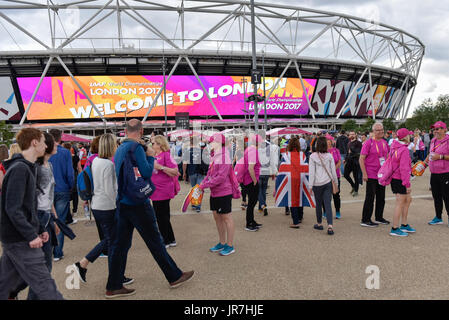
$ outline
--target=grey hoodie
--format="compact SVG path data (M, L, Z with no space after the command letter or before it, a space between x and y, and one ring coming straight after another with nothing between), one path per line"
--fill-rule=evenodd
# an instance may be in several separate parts
M45 231L39 222L37 214L37 200L36 165L28 161L20 154L15 154L12 159L4 162L6 173L3 183L1 198L0 229L0 239L2 243L30 242L38 237L38 235Z

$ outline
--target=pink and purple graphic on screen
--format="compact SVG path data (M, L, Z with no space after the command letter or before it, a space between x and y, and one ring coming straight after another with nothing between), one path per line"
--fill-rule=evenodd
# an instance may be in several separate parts
M176 112L188 112L192 116L213 116L217 115L211 101L222 116L254 114L254 103L244 103L245 98L254 93L254 88L251 84L248 76L245 83L240 76L201 76L200 78L207 94L203 91L200 84L194 76L172 76L167 85L166 92L167 116L174 116ZM164 81L163 76L78 76L77 80L102 114L106 117L123 117L125 112L133 112L133 116L143 116L152 104ZM70 119L95 118L99 116L81 91L69 77L45 77L28 114L28 119ZM306 96L311 100L318 80L312 79L304 79L304 91L299 79L293 78L265 78L265 94L272 93L266 103L267 115L305 115L309 113L309 106ZM38 83L39 78L17 78L24 106L26 108ZM163 98L159 97L149 116L163 116L165 112ZM259 105L259 114L264 114L264 105L262 101ZM263 85L259 85L258 94L264 95Z

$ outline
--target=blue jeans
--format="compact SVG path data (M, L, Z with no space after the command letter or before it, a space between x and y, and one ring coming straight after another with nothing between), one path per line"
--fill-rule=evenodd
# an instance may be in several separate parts
M266 192L268 185L269 177L271 176L263 175L262 177L262 174L259 178L259 191L258 198L259 204L258 209L262 209L263 206L266 206Z
M341 170L341 175L344 175L344 161L346 158L346 154L341 154L341 165L340 172Z
M69 214L71 197L71 191L67 192L55 192L54 199L54 204L56 212L60 221L65 222L68 214ZM61 231L57 237L58 245L54 248L53 253L55 258L61 258L63 255L64 236Z
M328 184L321 186L313 186L312 188L315 196L316 208L316 213L317 221L320 225L322 222L322 218L323 212L325 212L328 225L332 225L333 220L333 216L331 204L332 194L332 184L330 181Z
M108 252L109 247L111 246L110 241L112 237L111 235L114 231L114 226L115 209L111 210L96 210L92 209L95 220L98 224L104 236L104 238L86 255L86 259L91 263L95 262L98 257L104 252Z
M189 175L189 178L191 187L193 187L197 184L199 185L203 181L204 177L205 176L199 173L194 173L196 174ZM197 208L201 208L201 205L197 206L191 206Z
M131 206L119 203L119 208L116 213L116 233L113 239L108 258L109 268L108 282L106 288L108 290L116 290L121 289L126 265L128 252L131 246L134 227L138 231L169 283L176 281L182 276L182 272L167 252L164 242L158 228L154 211L151 205L147 203L135 206Z

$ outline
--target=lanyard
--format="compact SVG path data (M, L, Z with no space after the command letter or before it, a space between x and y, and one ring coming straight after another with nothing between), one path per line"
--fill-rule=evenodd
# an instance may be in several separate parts
M444 143L448 141L447 140L442 142L435 146L436 141L435 139L434 148L433 146L432 152L435 152L436 149Z
M375 145L377 150L378 155L381 156L381 154L380 154L377 142L374 140ZM385 151L385 145L386 144L382 143L383 148Z

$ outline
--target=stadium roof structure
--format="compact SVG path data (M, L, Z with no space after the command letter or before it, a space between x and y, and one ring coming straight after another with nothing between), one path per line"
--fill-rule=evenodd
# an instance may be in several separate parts
M21 77L40 76L41 80L35 90L35 96L44 77L69 75L80 88L74 76L85 75L144 75L160 74L163 62L169 72L164 86L173 74L194 75L208 97L199 75L249 75L251 71L251 30L250 2L234 0L204 0L200 1L178 0L167 0L162 3L140 0L74 0L68 1L42 0L38 3L19 0L0 1L0 70L0 76ZM373 83L397 88L405 92L404 96L395 98L399 107L382 116L403 119L407 116L413 97L425 49L423 43L419 39L405 31L371 19L295 6L259 2L255 4L257 65L263 67L265 76L299 78L304 89L303 78L314 78L369 83L371 88ZM164 89L160 88L156 98L143 119L144 122ZM33 97L26 110L21 109L22 117L20 124L24 123ZM348 95L347 101L355 94L356 84ZM221 115L209 97L220 121ZM102 119L106 123L93 102L89 100ZM315 109L310 108L311 116L315 119ZM14 90L17 91L17 82L13 81ZM339 119L342 110L333 119ZM371 112L374 119L377 113Z

